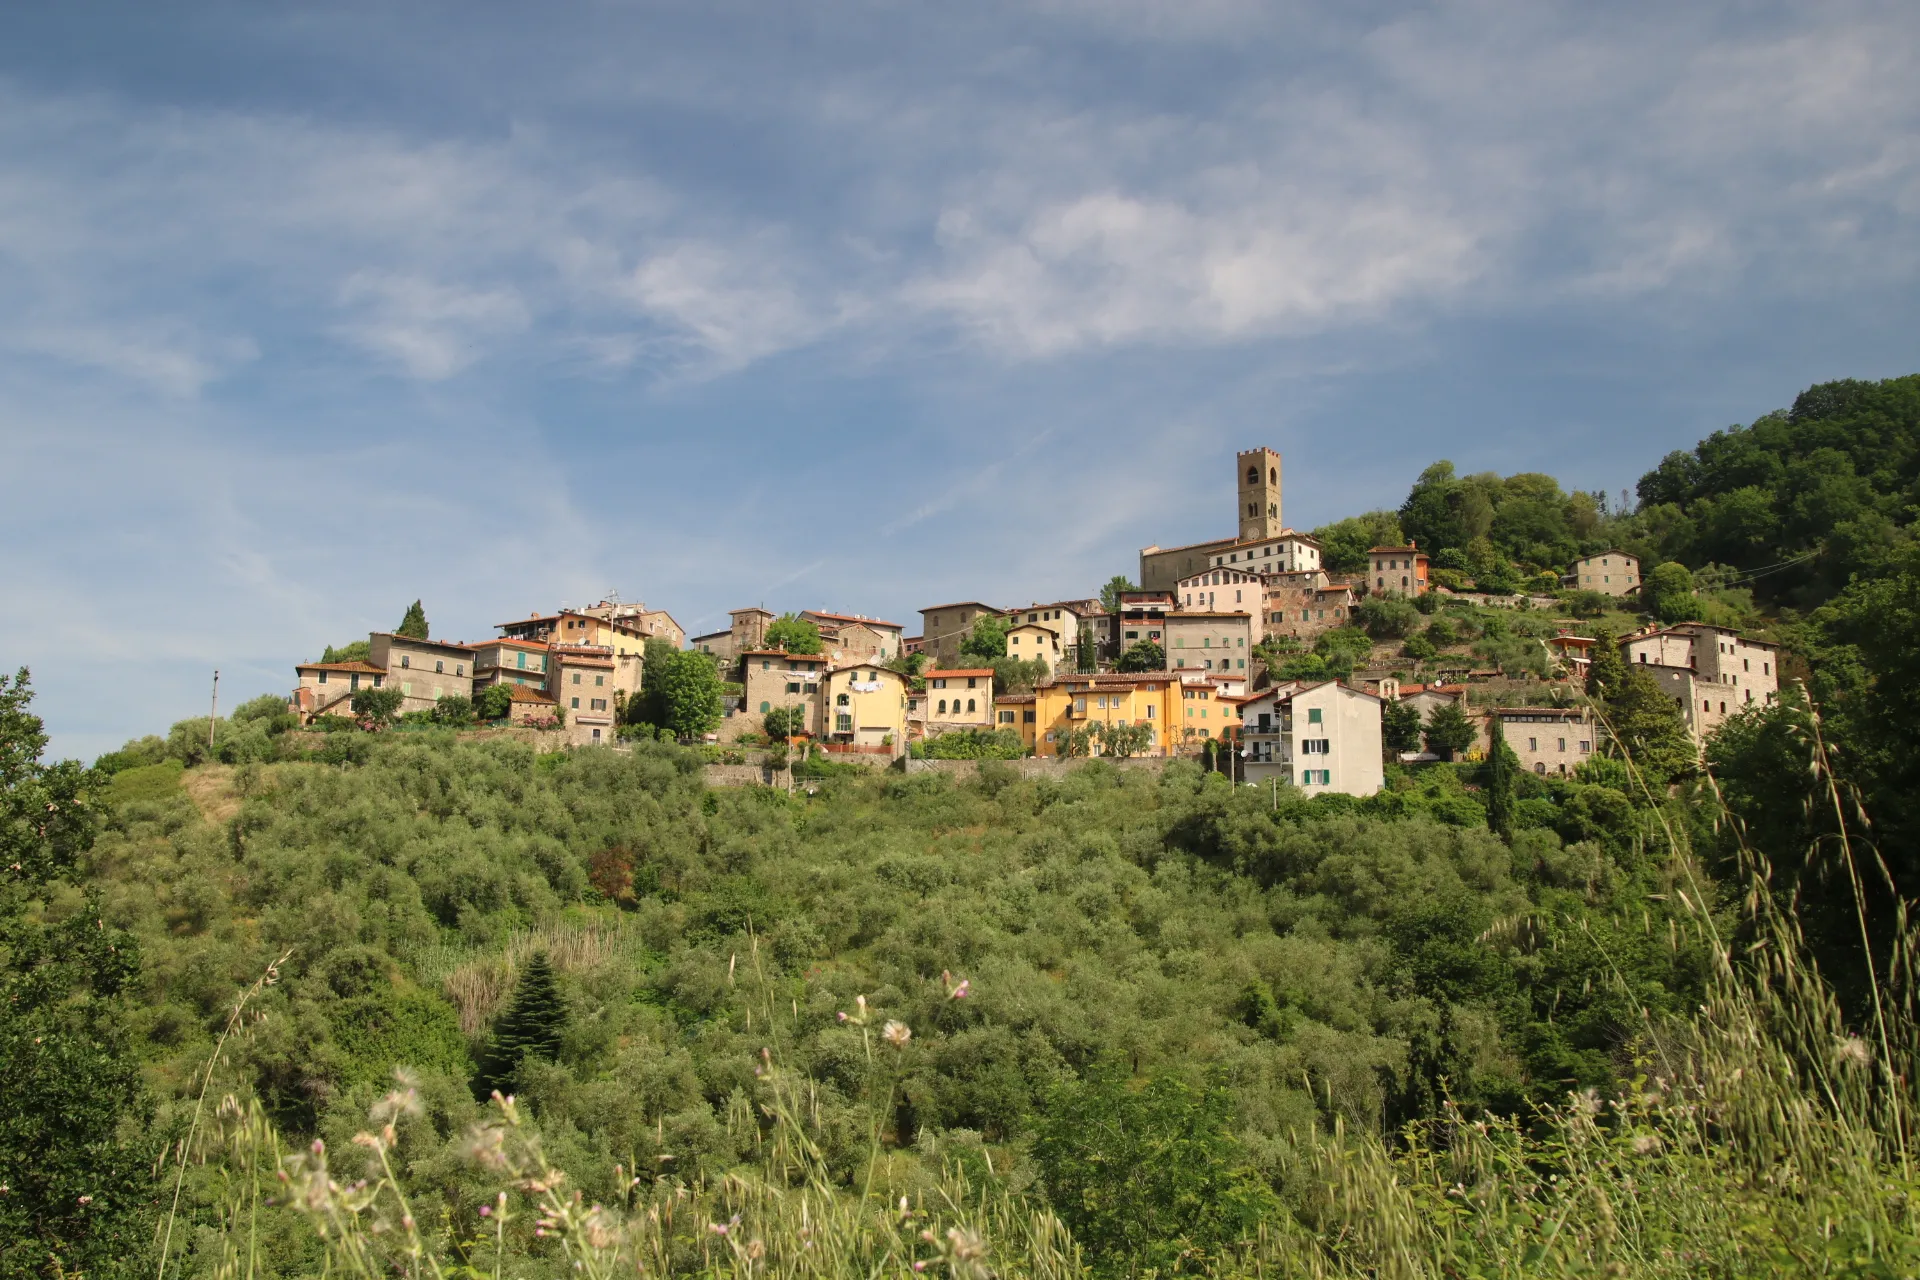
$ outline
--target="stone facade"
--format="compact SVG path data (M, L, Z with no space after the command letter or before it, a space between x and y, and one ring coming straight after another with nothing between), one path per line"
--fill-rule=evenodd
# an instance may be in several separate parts
M1413 544L1402 547L1374 547L1369 550L1368 590L1373 594L1381 595L1418 596L1429 591L1428 557Z
M1308 572L1269 576L1265 581L1263 632L1268 637L1313 638L1326 631L1349 625L1360 595L1352 586L1332 583L1322 570Z
M1547 776L1568 776L1593 755L1597 747L1595 726L1585 708L1500 707L1488 710L1488 724L1497 719L1501 726L1506 744L1517 756L1524 771ZM1490 750L1492 732L1487 729L1482 745Z
M984 615L1000 615L1003 611L977 601L933 606L919 611L924 621L919 652L925 653L935 666L950 667L959 665L960 645L971 632L976 620Z
M1573 589L1597 591L1607 595L1618 597L1637 593L1641 586L1640 563L1637 557L1615 549L1576 561L1566 576L1566 584Z
M355 661L340 663L310 663L296 665L296 687L290 699L290 705L302 724L309 724L317 717L327 715L351 715L351 696L361 688L381 688L385 679L385 669L368 663Z
M1778 646L1748 638L1731 629L1695 623L1686 623L1627 637L1620 644L1626 662L1652 676L1679 706L1691 734L1702 739L1714 732L1728 717L1750 706L1771 704L1778 697Z
M388 686L402 690L401 714L433 709L440 697L453 696L471 698L473 691L473 672L476 653L474 647L430 640L420 640L387 633L371 633L369 639L371 664L384 671Z

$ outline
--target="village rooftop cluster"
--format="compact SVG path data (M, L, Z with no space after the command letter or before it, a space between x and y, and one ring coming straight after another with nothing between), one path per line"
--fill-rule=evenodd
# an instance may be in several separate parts
M347 713L362 688L398 689L400 712L430 711L446 698L471 699L502 685L508 719L584 746L614 742L623 704L641 691L648 640L709 655L733 686L713 742L758 741L775 712L791 735L843 755L897 758L914 744L957 733L1007 732L1032 756L1198 754L1249 783L1284 782L1308 792L1371 795L1383 785L1383 707L1412 704L1426 723L1443 706L1469 710L1468 684L1498 674L1467 669L1434 684L1407 684L1390 672L1356 671L1347 680L1279 680L1261 659L1263 642L1302 642L1350 625L1367 596L1416 598L1447 589L1431 581L1427 554L1415 545L1372 547L1365 573L1329 573L1318 541L1282 522L1282 456L1263 447L1236 456L1235 535L1210 542L1141 549L1135 588L1014 608L963 600L921 608L919 632L868 615L809 610L798 613L822 638L819 653L791 652L767 640L777 615L759 606L732 610L727 629L689 638L667 611L611 600L498 624L494 639L468 644L374 632L363 659L298 664L292 706L305 724ZM1778 688L1777 648L1727 628L1690 623L1645 629L1620 640L1622 658L1656 678L1698 739L1746 706L1774 701ZM1565 776L1596 751L1596 726L1583 706L1489 706L1470 711L1478 744L1487 742L1496 719L1524 769ZM1639 592L1642 572L1636 557L1614 550L1583 558L1567 568L1565 585L1623 599ZM962 647L985 618L1005 627L1005 655L1043 673L1027 689L996 688L996 668L966 657ZM1579 682L1594 642L1568 627L1550 641L1558 678Z

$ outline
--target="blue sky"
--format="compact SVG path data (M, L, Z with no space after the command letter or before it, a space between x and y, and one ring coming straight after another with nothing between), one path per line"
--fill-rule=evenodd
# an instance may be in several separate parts
M920 605L964 597L1013 604L1090 592L1149 543L1178 544L1230 530L1232 453L1262 443L1286 454L1288 522L1302 528L1399 499L1424 464L1552 472L1570 487L1623 489L1668 450L1786 403L1810 381L1920 370L1920 15L1907 4L1278 3L1207 0L699 3L13 5L0 14L0 523L0 665L31 665L57 753L86 757L201 710L214 666L229 700L289 687L292 662L396 621L418 595L440 636L478 638L500 620L616 589L707 630L740 603L870 612L911 624Z

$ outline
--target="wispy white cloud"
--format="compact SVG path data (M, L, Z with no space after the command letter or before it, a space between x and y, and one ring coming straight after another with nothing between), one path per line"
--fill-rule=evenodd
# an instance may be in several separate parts
M340 327L340 332L352 342L398 362L411 376L431 382L446 379L472 363L491 343L526 331L531 319L528 308L512 289L455 289L416 277L360 271L347 278L340 291L341 304L355 317Z

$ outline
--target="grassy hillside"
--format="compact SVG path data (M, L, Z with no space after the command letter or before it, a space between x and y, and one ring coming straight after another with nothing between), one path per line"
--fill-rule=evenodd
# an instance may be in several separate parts
M1492 1257L1545 1245L1546 1167L1572 1169L1571 1136L1590 1132L1595 1185L1746 1181L1696 1107L1713 1080L1691 1012L1725 987L1714 932L1739 927L1735 893L1713 887L1688 845L1693 799L1646 793L1621 821L1570 843L1549 824L1497 839L1453 770L1380 802L1272 800L1177 763L1161 777L1090 764L1061 781L889 776L828 780L814 796L702 787L695 756L664 745L552 755L445 733L378 738L359 764L144 766L114 776L87 869L107 920L137 938L144 963L127 1018L170 1132L190 1139L172 1265L191 1273L249 1257L258 1274L318 1274L327 1252L309 1217L244 1191L269 1154L321 1144L351 1171L388 1142L384 1200L363 1206L308 1180L308 1209L333 1216L334 1266L351 1237L382 1257L400 1245L400 1191L430 1254L538 1275L566 1261L533 1216L495 1219L504 1165L473 1160L489 1084L515 1096L516 1126L484 1139L513 1148L531 1133L583 1202L624 1209L601 1223L610 1249L653 1249L666 1269L755 1269L710 1227L742 1211L788 1271L807 1271L798 1214L843 1233L834 1269L974 1266L944 1230L992 1230L996 1270L1370 1266L1375 1245ZM553 1052L503 1062L499 1031L539 956L557 975ZM1594 1201L1576 1201L1556 1259L1605 1258ZM1376 1201L1391 1184L1407 1203L1399 1241L1330 1186ZM1730 1259L1752 1256L1753 1242L1700 1215L1686 1229ZM1481 1207L1443 1195L1465 1163L1485 1164ZM1779 1206L1759 1197L1740 1231L1786 1229ZM698 1219L662 1227L658 1209L679 1203ZM1123 1192L1139 1200L1117 1219L1099 1207ZM1678 1232L1665 1205L1636 1208ZM235 1019L234 1000L272 967Z

